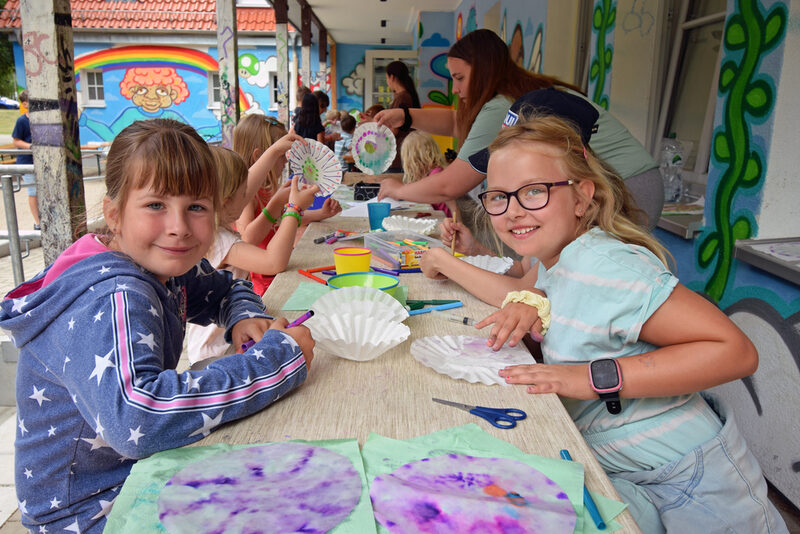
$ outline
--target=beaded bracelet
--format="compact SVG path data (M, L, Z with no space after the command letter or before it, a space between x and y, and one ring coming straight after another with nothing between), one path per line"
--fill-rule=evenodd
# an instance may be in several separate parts
M291 202L287 202L284 207L284 212L285 212L290 209L294 209L301 217L303 214L303 210L299 208L299 206L298 205Z
M518 302L532 306L538 310L539 317L542 323L542 336L546 333L550 325L550 303L547 298L535 293L524 290L522 291L513 291L508 293L501 306L501 308L507 304L513 302Z
M297 220L298 226L302 224L301 215L293 211L287 211L281 215L281 222L284 218L289 217L293 217Z
M262 213L269 222L273 224L273 225L278 223L278 220L273 217L269 212L265 206L261 211Z

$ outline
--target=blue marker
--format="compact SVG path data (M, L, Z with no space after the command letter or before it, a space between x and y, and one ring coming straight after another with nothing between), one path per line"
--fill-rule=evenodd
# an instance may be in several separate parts
M597 507L584 483L583 489L584 491L584 503L597 528L600 530L606 530L606 525L601 516ZM561 449L560 453L561 459L572 461L571 454L565 449Z
M433 311L445 310L462 307L464 305L460 300L456 302L450 303L431 307L418 309L409 311L409 316L422 314L429 313Z

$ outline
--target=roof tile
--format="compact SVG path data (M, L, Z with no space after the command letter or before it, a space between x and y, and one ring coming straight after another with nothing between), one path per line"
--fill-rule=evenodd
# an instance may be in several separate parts
M84 28L125 29L186 29L216 31L216 4L214 0L179 1L173 2L142 0L135 2L112 0L71 0L73 28L77 30ZM275 31L274 10L267 8L249 8L239 7L237 11L237 27L239 31ZM8 0L0 12L0 29L21 28L21 21L19 8L21 0Z

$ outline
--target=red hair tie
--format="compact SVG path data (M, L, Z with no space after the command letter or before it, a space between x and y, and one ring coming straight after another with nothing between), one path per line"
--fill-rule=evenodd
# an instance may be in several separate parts
M583 150L583 154L585 159L589 159L587 157L586 147L584 145Z

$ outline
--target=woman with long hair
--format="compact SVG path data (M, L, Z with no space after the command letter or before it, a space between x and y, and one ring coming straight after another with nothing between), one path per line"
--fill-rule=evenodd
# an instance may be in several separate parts
M406 64L401 61L393 61L386 66L386 79L388 87L393 91L393 99L388 109L407 108L420 108L420 101L415 86L414 82L411 77L410 72ZM408 133L397 128L391 128L396 138L397 153L395 158L389 168L388 172L403 173L403 166L401 154L401 148Z

